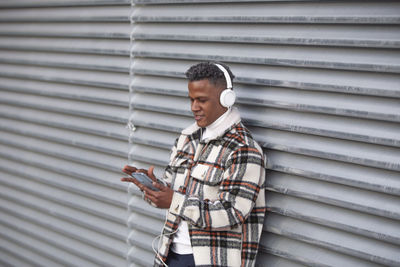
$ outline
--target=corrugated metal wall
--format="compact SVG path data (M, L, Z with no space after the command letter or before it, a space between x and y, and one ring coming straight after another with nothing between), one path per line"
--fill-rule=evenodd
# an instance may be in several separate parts
M130 21L131 1L92 0L88 1L10 0L0 2L0 266L127 266L126 255L128 251L126 222L128 217L126 206L128 199L127 186L119 181L121 168L128 158L128 131L125 127L128 117L130 46Z
M268 154L267 215L258 266L400 266L400 26L400 4L396 1L276 1L134 0L132 46L129 41L131 4L128 0L69 0L60 1L9 0L0 2L0 265L25 266L126 266L126 252L131 266L148 266L153 262L152 240L160 232L165 212L145 205L134 185L129 187L130 197L126 194L126 185L119 182L121 168L128 158L128 132L124 127L129 115L137 130L130 135L129 160L143 168L155 163L159 176L167 161L170 147L180 130L192 122L183 72L193 63L203 60L220 60L229 64L237 77L235 89L239 95L238 104L244 119ZM130 213L125 212L128 200Z
M188 100L184 71L195 62L203 60L219 60L228 63L237 77L235 89L239 97L238 104L244 119L265 149L269 159L267 171L267 203L268 209L258 266L400 266L400 55L400 3L396 1L274 1L136 0L133 15L133 75L131 104L132 110L131 119L137 128L131 137L130 159L137 165L145 167L156 163L160 176L162 167L167 163L169 149L180 130L192 121ZM128 240L132 247L128 256L133 266L148 266L152 261L154 254L151 249L151 241L161 230L163 212L149 208L141 201L139 192L132 186L130 206L132 213L128 223L131 230Z

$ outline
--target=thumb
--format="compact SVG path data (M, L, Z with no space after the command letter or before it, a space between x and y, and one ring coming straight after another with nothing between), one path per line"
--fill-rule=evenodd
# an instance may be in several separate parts
M153 181L156 181L156 179L154 175L154 166L150 166L148 170L148 175L151 179L152 178Z

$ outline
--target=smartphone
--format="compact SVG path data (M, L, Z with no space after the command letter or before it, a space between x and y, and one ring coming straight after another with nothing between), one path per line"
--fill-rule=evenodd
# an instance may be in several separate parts
M133 177L142 184L154 191L158 191L160 190L153 186L153 181L150 177L143 173L139 172L134 172L130 175ZM165 186L167 185L165 181L158 179L157 180L157 181Z

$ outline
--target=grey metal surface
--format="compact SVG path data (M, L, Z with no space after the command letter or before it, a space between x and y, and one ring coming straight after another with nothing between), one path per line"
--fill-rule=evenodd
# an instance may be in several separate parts
M126 266L127 242L127 186L119 181L121 167L127 163L128 149L128 130L124 127L128 119L129 80L130 19L131 7L129 1L37 1L20 0L16 1L1 1L0 6L0 257L1 266Z
M229 64L236 76L235 88L242 117L264 149L267 156L267 214L257 266L400 266L400 31L400 4L396 1L381 1L153 0L112 0L58 1L6 0L0 4L0 266L150 266L153 260L152 242L161 230L165 211L152 208L143 202L137 188L120 183L120 167L128 161L141 167L156 166L156 173L160 176L169 156L169 150L180 130L192 122L183 72L193 63L204 60L220 60ZM129 118L137 130L131 133L124 127Z
M131 100L130 120L137 128L130 136L131 144L129 156L132 163L144 167L155 165L159 176L168 159L169 150L180 130L192 122L184 71L193 63L204 60L219 60L228 63L237 77L235 87L238 97L237 104L244 120L264 149L268 158L267 173L267 214L257 266L400 266L400 64L400 5L398 1L218 1L136 0L132 16L133 28ZM141 200L139 192L132 185L129 206L132 212L128 222L131 231L128 240L131 247L128 258L132 266L149 266L154 256L151 246L152 239L160 232L164 214L157 209L148 209Z

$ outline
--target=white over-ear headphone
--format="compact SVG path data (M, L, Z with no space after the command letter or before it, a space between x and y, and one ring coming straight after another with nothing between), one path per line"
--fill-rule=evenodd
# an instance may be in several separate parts
M230 108L234 103L236 99L236 94L232 89L232 82L230 76L228 72L222 65L214 63L214 65L218 67L223 73L224 74L227 86L227 88L223 91L221 92L220 99L220 103L223 107Z

